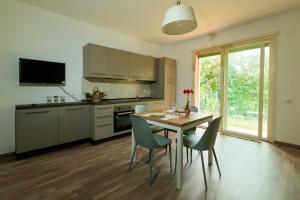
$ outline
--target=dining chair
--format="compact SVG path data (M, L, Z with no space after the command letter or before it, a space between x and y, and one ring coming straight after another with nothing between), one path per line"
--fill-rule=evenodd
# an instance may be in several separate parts
M134 155L135 157L137 145L139 145L145 148L149 149L150 165L150 185L152 185L153 181L153 171L154 161L153 157L154 149L161 148L169 147L169 148L170 170L172 174L172 161L171 146L172 140L156 134L152 134L152 130L150 129L148 124L144 118L135 115L131 115L131 121L133 130L134 138L136 143L134 147L134 151L131 158L130 165L130 169L131 171Z
M153 125L149 125L149 126L153 133L155 133L159 132L164 131L165 138L167 136L166 129L162 127ZM135 108L135 113L149 112L148 111L148 107L146 105L140 104L142 105L136 105Z
M217 135L220 125L223 116L219 116L221 117L216 118L210 123L208 127L203 134L202 137L192 134L190 134L183 136L183 144L186 148L190 148L190 154L191 158L190 159L192 164L192 150L196 150L200 151L202 166L203 173L205 184L206 190L207 192L207 185L205 169L203 155L203 151L205 151L212 150L214 158L218 169L219 175L221 178L221 174L218 161L217 158L214 147ZM175 166L175 170L176 172L177 158L177 153L176 151Z

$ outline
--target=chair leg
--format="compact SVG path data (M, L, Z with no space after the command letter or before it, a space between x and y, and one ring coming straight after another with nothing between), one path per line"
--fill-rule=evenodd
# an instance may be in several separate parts
M186 151L187 161L187 165L189 162L189 158L188 151L188 147L186 147Z
M216 162L219 174L220 178L221 176L221 174L219 165L215 151L215 150L213 147L212 149L215 160L215 162Z
M150 185L152 185L153 181L153 163L154 165L153 156L153 151L154 150L150 149Z
M192 148L190 148L190 164L192 164Z
M134 156L135 156L137 145L137 143L134 148L134 151L131 157L130 167L129 170L131 170Z
M203 152L201 151L200 150L201 157L202 167L203 173L205 184L206 192L207 190L207 184L206 177L205 168L203 156Z
M175 156L175 172L174 172L176 175L177 163L177 141L176 139L176 143Z
M167 129L164 129L164 137L167 138L168 138L168 133ZM167 154L167 145L165 148Z
M169 146L169 151L170 165L170 171L172 174L172 158L171 147L171 143Z

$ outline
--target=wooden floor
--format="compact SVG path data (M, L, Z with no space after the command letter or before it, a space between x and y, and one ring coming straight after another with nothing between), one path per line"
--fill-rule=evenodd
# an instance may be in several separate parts
M148 158L148 152L142 149L138 149L138 161L132 171L128 172L131 138L127 137L94 146L87 144L72 147L18 161L12 158L0 159L0 199L4 200L23 199L21 200L50 199L143 199L207 199L242 200L285 200L300 199L300 150L289 147L277 146L266 143L258 143L225 136L218 136L216 149L223 177L219 178L216 166L207 167L207 154L205 154L208 185L208 193L205 192L200 157L196 151L193 155L193 164L184 166L184 188L180 191L176 189L176 176L169 172L168 156L163 149L155 152L156 163L155 163L158 176L153 185L149 186L148 179L149 170L145 162ZM173 145L173 159L175 154L175 145Z

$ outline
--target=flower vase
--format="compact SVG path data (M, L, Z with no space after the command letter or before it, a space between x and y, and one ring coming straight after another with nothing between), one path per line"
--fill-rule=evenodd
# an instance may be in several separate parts
M190 115L191 111L189 108L185 108L184 110L186 118L187 117Z

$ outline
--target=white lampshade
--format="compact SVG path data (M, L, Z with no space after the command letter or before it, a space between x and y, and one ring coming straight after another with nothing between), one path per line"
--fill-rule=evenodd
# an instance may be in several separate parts
M193 8L187 5L184 5L180 4L182 5L177 5L173 6L166 11L164 19L162 26L162 32L163 32L170 35L177 35L187 33L193 30L197 27L197 24L194 13Z

